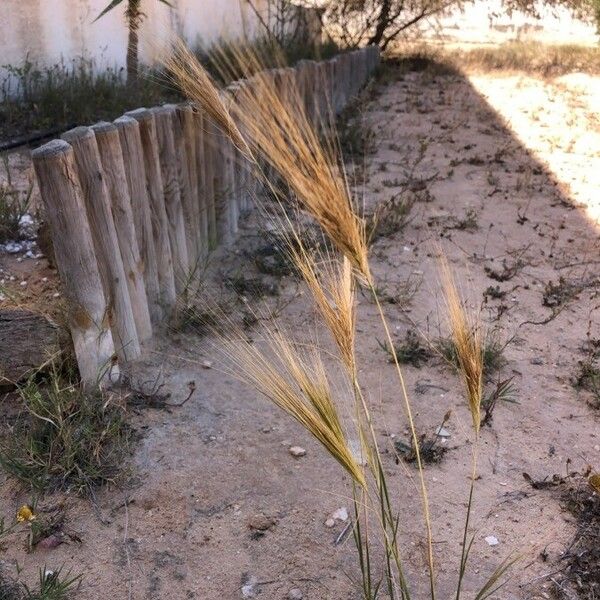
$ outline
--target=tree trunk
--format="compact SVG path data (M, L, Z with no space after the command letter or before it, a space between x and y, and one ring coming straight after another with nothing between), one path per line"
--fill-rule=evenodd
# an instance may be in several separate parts
M381 6L375 30L368 42L369 45L380 45L384 37L385 31L389 24L390 16L392 5L392 0L384 0L381 2Z
M130 85L135 85L138 78L138 66L139 62L138 51L139 39L138 32L142 16L140 8L140 0L128 0L128 7L126 11L126 16L128 24L128 44L126 61L127 77L127 83Z

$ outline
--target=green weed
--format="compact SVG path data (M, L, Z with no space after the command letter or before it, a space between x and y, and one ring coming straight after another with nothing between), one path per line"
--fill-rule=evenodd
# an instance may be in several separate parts
M80 384L71 382L58 372L54 372L46 383L30 379L18 392L25 409L15 422L5 430L0 446L0 465L8 473L32 489L45 490L67 489L82 495L92 493L94 487L114 481L123 472L123 464L131 438L131 431L125 422L123 408L105 391L84 389Z

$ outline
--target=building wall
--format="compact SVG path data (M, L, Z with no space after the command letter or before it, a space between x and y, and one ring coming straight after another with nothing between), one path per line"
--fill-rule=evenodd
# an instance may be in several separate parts
M93 58L98 68L124 66L127 41L127 29L123 15L125 3L94 23L96 17L110 0L0 0L0 65L8 64L18 66L27 57L32 61L47 65L63 60L68 61L82 56ZM154 59L164 46L172 31L184 34L189 41L209 44L222 37L236 37L245 33L251 36L260 26L254 13L245 0L170 0L176 10L170 9L157 0L142 0L142 6L147 17L142 26L140 34L140 48L142 59L148 62ZM265 12L268 0L254 0L254 4Z

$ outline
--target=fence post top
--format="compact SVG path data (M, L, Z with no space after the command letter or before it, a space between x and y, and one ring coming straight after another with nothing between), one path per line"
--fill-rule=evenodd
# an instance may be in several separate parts
M175 111L175 105L171 104L168 104L164 105L151 108L150 111L152 114L157 115L173 114Z
M177 112L193 112L194 109L191 101L185 101L174 105Z
M72 129L62 134L62 139L68 142L79 140L83 140L95 137L93 131L90 127L84 126L80 126Z
M55 139L33 150L31 156L35 159L43 159L68 153L72 151L72 147L67 141L60 139Z
M153 116L151 111L146 108L139 108L126 112L124 116L133 118L138 121L150 120Z
M91 126L91 128L95 134L101 133L113 132L117 131L117 127L113 123L105 121L101 121Z
M126 114L121 116L117 118L113 121L114 125L118 128L124 128L133 126L137 126L137 120L130 115Z

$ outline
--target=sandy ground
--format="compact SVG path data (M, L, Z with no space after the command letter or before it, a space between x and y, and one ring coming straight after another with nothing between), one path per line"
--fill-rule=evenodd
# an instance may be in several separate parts
M592 282L598 275L597 187L600 141L596 116L598 80L575 74L548 83L520 75L470 77L411 72L381 87L364 112L375 133L376 152L368 157L364 201L371 206L402 190L409 176L415 205L404 231L376 242L371 259L381 287L391 295L402 293L408 281L421 283L408 304L386 304L386 310L399 341L412 328L433 339L445 334L435 254L441 245L474 309L480 308L501 341L510 340L500 378L514 376L518 404L499 404L491 428L483 428L474 520L476 535L466 587L469 596L502 559L514 551L523 554L508 585L492 597L499 599L547 599L550 583L544 576L560 567L559 556L574 534L573 519L547 491L531 489L521 473L541 478L570 469L600 464L599 416L571 384L586 336L599 337L597 287L586 285L549 323L552 309L542 305L544 288L549 281ZM84 576L77 598L236 599L256 595L267 600L284 599L296 587L308 599L336 600L360 598L351 580L357 576L352 539L334 545L345 524L327 528L324 521L338 508L349 505L348 479L310 436L242 384L221 372L209 338L180 332L158 342L137 370L142 380L162 376L175 401L186 397L188 381L195 380L199 390L186 405L169 412L149 409L131 418L143 437L132 458L136 483L98 494L99 513L86 501L66 497L68 524L84 541L27 554L22 549L23 537L13 537L0 558L24 567L23 576L33 578L39 565L64 566ZM404 367L419 431L432 434L450 408L448 451L440 463L425 467L432 505L440 598L449 598L456 576L470 462L469 419L456 374L437 357L418 368ZM358 345L362 380L373 403L391 489L400 511L400 536L416 598L425 597L424 539L412 466L396 462L391 443L396 438L406 439L406 424L392 367L378 343L383 337L372 302L360 296ZM267 302L280 308L277 324L309 340L329 345L305 296L290 276L279 282L280 296ZM244 250L257 243L255 227L249 223L235 252L220 251L214 282L225 273L251 272ZM0 492L2 512L8 515L29 496L7 481ZM248 527L258 513L273 518L274 525L260 537ZM511 279L499 283L488 275L520 263ZM336 365L331 364L335 389L347 394ZM504 298L484 300L487 287L498 286ZM288 452L290 444L305 447L307 456L295 458ZM484 539L494 535L500 543L491 547ZM249 329L249 338L259 339L259 329Z

